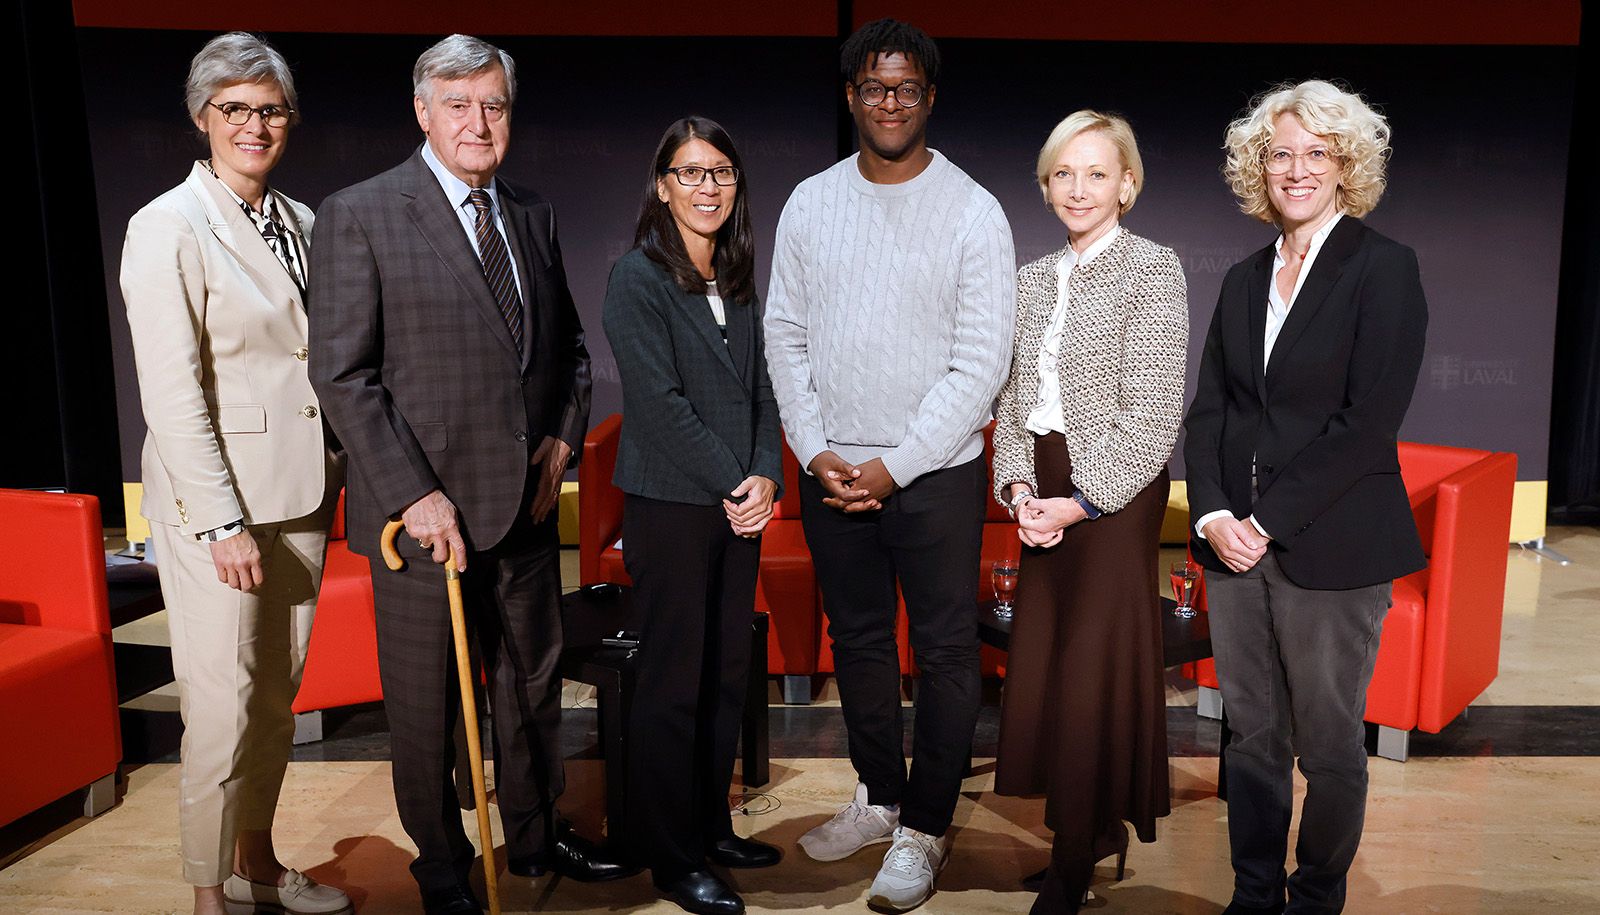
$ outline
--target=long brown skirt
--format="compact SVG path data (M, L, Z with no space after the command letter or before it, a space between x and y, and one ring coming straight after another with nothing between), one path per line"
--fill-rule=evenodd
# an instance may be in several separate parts
M1053 860L1088 865L1118 851L1126 842L1125 820L1132 824L1141 842L1155 841L1155 820L1170 812L1159 588L1159 532L1170 488L1166 469L1121 510L1070 526L1056 547L1023 550L1005 683L995 791L1003 795L1046 794L1045 824L1056 833ZM1071 459L1061 434L1036 437L1035 458L1041 498L1071 495Z

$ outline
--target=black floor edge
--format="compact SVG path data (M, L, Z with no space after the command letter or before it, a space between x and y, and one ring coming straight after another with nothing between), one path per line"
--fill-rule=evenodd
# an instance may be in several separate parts
M1600 706L1485 706L1473 708L1438 734L1411 732L1410 757L1600 757ZM387 724L380 704L329 710L324 713L324 740L295 747L294 761L339 761L384 760L390 758ZM847 744L839 708L820 706L773 706L770 711L771 756L775 758L847 758ZM175 713L122 711L126 763L177 762L177 743L181 730ZM1168 753L1173 757L1214 757L1218 754L1219 723L1198 717L1191 707L1167 708ZM595 709L565 709L562 726L563 752L568 759L600 758ZM999 728L999 707L987 704L981 709L972 747L975 758L996 756ZM906 751L910 753L915 711L905 708Z

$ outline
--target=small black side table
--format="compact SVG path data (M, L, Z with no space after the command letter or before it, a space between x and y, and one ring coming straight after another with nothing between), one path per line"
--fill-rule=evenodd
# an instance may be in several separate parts
M1165 667L1172 667L1212 657L1208 618L1204 612L1197 612L1191 619L1181 619L1172 614L1177 602L1162 596L1161 602L1163 645L1163 663ZM980 641L1001 650L1009 650L1012 620L998 618L995 611L997 601L979 602L978 609Z
M146 617L165 609L156 568L152 563L139 562L108 565L106 569L110 623L113 628ZM115 642L113 646L119 705L174 681L170 647L162 645L149 645Z
M564 648L557 668L561 677L597 687L599 728L606 778L606 810L610 835L617 837L628 822L626 796L628 739L627 728L636 682L637 650L603 646L601 640L621 630L640 630L639 621L631 606L630 589L614 584L596 584L582 587L562 597ZM760 787L770 780L767 690L767 650L768 616L759 612L754 615L748 692L741 729L742 766L741 781L748 788Z

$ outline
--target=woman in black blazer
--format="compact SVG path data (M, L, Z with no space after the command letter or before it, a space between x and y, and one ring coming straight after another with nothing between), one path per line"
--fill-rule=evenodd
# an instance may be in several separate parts
M1339 912L1344 905L1346 875L1361 836L1367 783L1363 715L1392 581L1424 566L1424 556L1400 473L1396 440L1418 377L1428 315L1414 252L1361 223L1384 190L1389 124L1359 97L1325 82L1311 81L1272 90L1228 129L1226 175L1245 212L1281 229L1280 239L1234 266L1225 278L1204 348L1185 450L1195 556L1206 568L1212 642L1233 738L1225 750L1235 893L1227 912ZM1308 783L1293 874L1284 875L1296 753Z
M727 799L747 677L760 534L772 516L781 481L780 424L764 360L746 182L732 140L719 124L691 116L669 126L658 147L647 181L633 249L617 261L610 276L602 317L623 385L624 415L614 483L626 493L623 524L624 561L644 618L630 741L650 751L630 756L629 791L637 817L630 830L658 888L688 911L733 915L744 910L741 898L707 867L708 860L729 867L767 867L779 861L777 848L734 835Z

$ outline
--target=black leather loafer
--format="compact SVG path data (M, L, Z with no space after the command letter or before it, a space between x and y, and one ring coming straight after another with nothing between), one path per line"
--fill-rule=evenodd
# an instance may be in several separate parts
M477 915L484 910L468 886L459 884L442 890L431 890L422 892L423 909L426 915Z
M657 888L683 909L697 915L742 915L745 909L742 898L714 873L708 870L696 870L668 883L657 883Z
M558 834L547 853L542 857L522 859L514 858L508 861L508 870L515 875L525 877L539 877L551 871L581 882L603 882L632 876L640 871L640 867L614 857L569 829L563 829Z
M774 846L756 840L732 836L712 842L708 850L708 857L714 863L731 868L761 868L773 866L780 862L782 855L780 850Z
M1223 915L1281 915L1287 905L1280 901L1273 905L1263 907L1249 906L1232 900L1224 911Z

